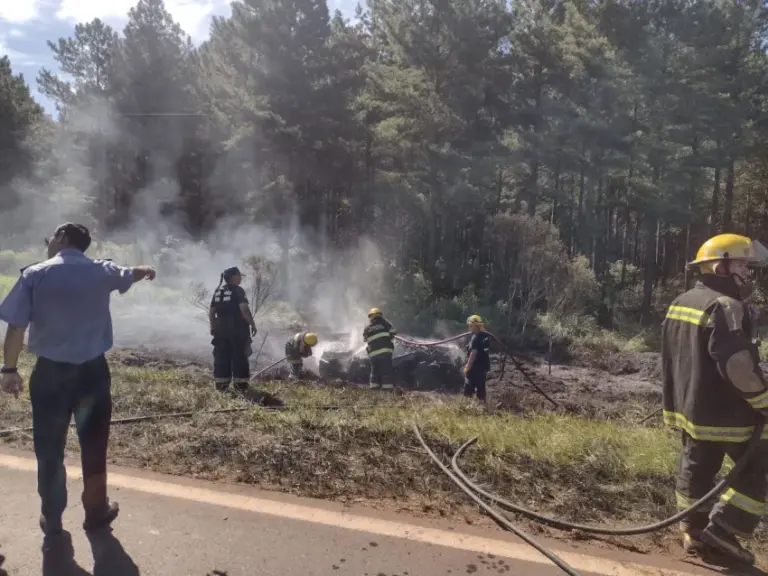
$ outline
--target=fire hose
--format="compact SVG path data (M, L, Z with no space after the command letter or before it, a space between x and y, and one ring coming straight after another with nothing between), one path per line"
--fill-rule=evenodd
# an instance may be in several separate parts
M249 379L253 380L265 372L276 366L288 358L290 356L285 356L258 372Z
M558 403L554 400L536 384L521 363L511 352L508 346L492 333L488 332L489 336L505 351L505 355L512 361L516 368L532 388L549 402L555 408L559 407ZM472 332L466 332L456 336L439 341L423 342L407 339L400 336L395 336L396 339L411 346L433 347L445 344L473 334Z
M391 408L393 406L382 406L378 404L343 405L313 405L309 404L301 405L267 405L257 404L252 406L201 411L194 411L170 413L160 413L112 419L109 425L121 425L156 420L191 417L202 415L229 414L248 411L257 408L270 411L283 411L303 409L328 411L346 409L350 410ZM10 436L18 433L31 432L35 429L31 426L0 430L0 438ZM74 422L71 427L75 426Z
M645 534L665 529L689 516L727 488L742 471L757 448L761 439L765 423L762 418L756 425L748 442L746 451L727 474L704 496L683 510L664 520L648 525L635 527L609 528L572 523L546 516L513 503L498 495L484 489L468 478L458 465L458 460L468 448L477 441L477 437L472 438L459 447L452 457L450 470L435 454L426 443L417 424L413 423L415 434L430 457L438 466L456 485L479 505L495 520L504 527L514 533L549 559L566 573L572 576L582 576L554 554L536 542L513 525L507 517L481 500L479 496L483 496L504 509L561 530L574 530L594 534L620 536Z

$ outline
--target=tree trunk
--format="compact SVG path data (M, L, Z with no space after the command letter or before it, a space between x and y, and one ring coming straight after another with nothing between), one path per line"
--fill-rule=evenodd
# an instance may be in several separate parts
M656 268L656 261L655 263L657 248L654 239L657 229L657 218L648 213L645 219L646 239L644 268L643 289L643 298L641 308L641 321L643 325L649 325L651 321L651 313L653 292Z
M733 214L733 203L735 176L735 161L732 157L729 161L726 180L726 185L724 203L723 224L722 228L724 233L733 231L732 212Z

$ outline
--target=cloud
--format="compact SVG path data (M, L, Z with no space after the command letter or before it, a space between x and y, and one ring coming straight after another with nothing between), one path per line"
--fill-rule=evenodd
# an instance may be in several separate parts
M37 18L41 4L41 0L0 0L0 22L21 23L27 22Z
M2 36L0 36L0 56L7 56L14 67L37 66L42 64L41 59L32 54L21 52L12 48L7 45Z
M166 0L165 4L166 8L176 22L197 42L204 40L208 33L210 18L215 15L222 15L227 13L229 8L229 0ZM136 0L62 0L56 12L56 18L73 23L88 22L96 18L118 25L125 24L129 10L136 4Z
M74 25L100 18L120 33L127 21L129 11L139 0L0 0L0 56L9 55L14 72L23 74L38 101L50 112L54 111L53 103L35 91L35 80L42 66L57 72L58 67L45 41L64 37L72 37ZM165 0L166 9L197 45L208 37L212 16L226 16L230 14L230 0ZM365 0L328 0L329 11L340 9L346 18L352 18L358 1L365 5Z
M134 0L112 0L108 1L96 0L61 0L59 7L55 14L57 19L69 21L73 23L89 22L96 18L104 20L125 19L128 12L136 3Z

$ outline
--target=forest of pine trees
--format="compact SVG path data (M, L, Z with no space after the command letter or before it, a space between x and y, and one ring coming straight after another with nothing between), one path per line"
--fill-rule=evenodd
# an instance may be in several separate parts
M664 304L682 288L685 264L709 235L729 230L768 240L768 56L768 4L755 0L369 0L350 21L329 12L326 0L245 0L233 4L231 17L213 21L209 40L196 47L158 0L138 0L121 32L98 20L77 25L70 36L48 42L60 70L42 70L36 81L39 91L56 103L58 118L47 117L7 58L0 60L0 206L20 228L31 220L21 209L23 196L43 182L56 201L86 206L91 223L101 235L129 226L135 195L151 186L175 191L162 200L162 215L175 220L194 238L202 238L226 216L284 231L294 221L305 234L342 249L367 236L376 243L402 299L437 314L468 306L501 317L529 318L528 312L579 306L608 328L621 317L656 325Z

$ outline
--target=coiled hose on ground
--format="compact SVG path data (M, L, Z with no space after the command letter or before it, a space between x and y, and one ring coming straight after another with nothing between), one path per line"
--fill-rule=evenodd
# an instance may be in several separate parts
M755 427L748 443L747 450L723 479L703 497L687 508L664 520L644 526L620 528L607 528L578 524L555 519L535 512L513 503L496 494L483 489L468 478L458 465L458 459L470 445L476 442L477 438L473 438L466 442L456 451L451 462L453 471L449 470L430 448L425 441L417 424L413 424L414 431L418 439L430 457L447 476L464 492L502 526L515 534L550 560L570 576L581 576L577 571L511 523L508 518L480 499L480 495L508 510L556 528L564 530L578 530L587 533L605 535L636 535L650 533L664 529L684 519L728 487L743 469L755 451L762 436L764 423L762 419Z
M480 496L488 499L502 508L555 528L563 530L574 530L600 535L624 536L646 534L664 529L684 519L729 487L734 479L740 474L755 451L762 437L765 422L762 418L756 425L748 442L746 451L727 474L704 496L685 509L664 520L644 526L612 528L579 524L556 519L533 511L511 502L498 495L482 488L474 482L463 472L458 463L459 459L470 446L477 442L477 437L472 438L457 449L451 460L451 471L428 446L416 422L412 423L417 438L430 457L447 476L466 494L486 511L493 519L537 550L570 576L581 576L573 568L511 523L508 518L483 501ZM499 339L491 334L492 338L506 348ZM525 370L520 370L523 375L527 377ZM422 345L438 345L434 344L416 343ZM514 357L509 354L515 363ZM463 333L460 337L468 335Z

